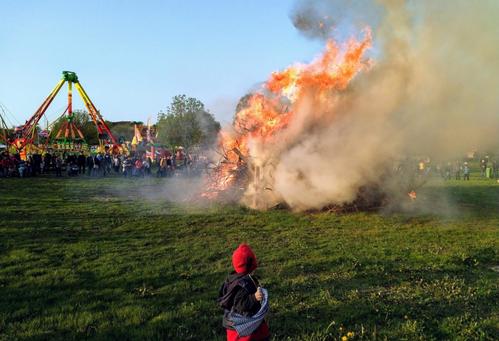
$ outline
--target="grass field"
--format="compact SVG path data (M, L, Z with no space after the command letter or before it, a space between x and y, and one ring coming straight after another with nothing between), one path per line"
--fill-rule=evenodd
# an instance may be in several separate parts
M150 200L143 194L169 190L170 180L72 179L0 179L0 339L82 339L222 340L221 313L215 303L219 286L231 268L230 257L233 249L243 241L251 244L260 260L258 273L271 298L270 328L275 340L335 340L351 332L350 339L462 339L497 339L499 335L499 274L490 268L499 265L499 184L484 180L429 185L418 193L417 207L410 213L297 214L282 210L256 212L236 206L213 206L206 208L168 203L164 200Z

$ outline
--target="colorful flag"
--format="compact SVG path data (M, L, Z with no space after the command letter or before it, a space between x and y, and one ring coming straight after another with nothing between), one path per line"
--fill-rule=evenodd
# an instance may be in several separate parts
M134 136L131 143L132 145L136 145L143 141L139 128L138 130L138 128L136 124L134 126Z

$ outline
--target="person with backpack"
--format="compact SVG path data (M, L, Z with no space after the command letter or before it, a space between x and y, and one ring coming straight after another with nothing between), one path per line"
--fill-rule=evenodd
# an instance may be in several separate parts
M270 334L268 326L264 318L269 310L268 295L267 290L260 287L258 280L253 274L257 267L257 258L248 244L241 244L234 252L232 258L232 263L235 271L228 275L226 279L220 288L217 302L220 307L224 309L223 323L228 341L264 341L269 340Z

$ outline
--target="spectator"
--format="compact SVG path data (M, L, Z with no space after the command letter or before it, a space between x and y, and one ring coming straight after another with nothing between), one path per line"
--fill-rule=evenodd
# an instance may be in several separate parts
M140 158L137 158L136 162L135 160L135 176L144 176L143 169L143 163L141 159Z
M68 176L77 176L79 173L79 167L75 161L73 159L68 165L68 170L67 168Z
M162 155L160 159L159 166L157 174L158 177L164 177L166 174L167 161L165 155Z
M88 175L89 176L91 176L93 171L94 165L94 158L90 155L88 155L86 159L86 164Z
M56 175L57 177L61 177L62 175L62 167L63 163L61 157L59 156L58 155L55 159L55 165Z
M150 160L149 158L145 158L145 160L143 162L143 170L144 176L149 176L151 172L150 168L151 168Z
M487 160L488 159L485 158L481 159L480 164L480 175L482 178L485 177L486 173L487 164Z
M168 156L167 159L167 170L166 176L171 176L173 173L174 165L172 156Z
M50 153L46 153L44 156L43 160L44 164L43 172L46 174L48 174L52 165L51 166L52 160L52 156Z
M81 174L85 174L85 171L86 159L83 153L84 152L81 152L77 159L78 169L79 167L78 173Z
M43 159L42 160L42 155L38 154L40 153L37 153L33 154L32 173L35 176L39 174L41 174L42 170L42 167L41 167Z
M463 169L463 180L470 180L470 169L468 165L468 162L464 162Z
M113 160L113 168L116 174L120 173L119 172L120 166L120 157L119 159L118 155L114 155Z
M124 177L131 176L132 176L132 172L131 174L132 168L132 164L130 159L128 158L130 157L125 157L125 158L122 163L123 175Z
M108 153L106 153L103 158L103 174L104 176L111 173L112 165L112 159L110 154Z
M27 171L26 162L22 160L19 163L18 168L19 176L22 178L26 176Z
M93 167L93 171L92 175L96 177L97 176L99 176L101 169L101 162L102 158L101 158L100 154L98 154L94 156L93 161L94 165Z

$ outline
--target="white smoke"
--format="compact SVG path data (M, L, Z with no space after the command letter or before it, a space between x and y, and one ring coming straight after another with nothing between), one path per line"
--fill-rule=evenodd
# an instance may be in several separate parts
M384 172L396 160L408 155L423 155L433 157L453 157L478 148L485 150L498 147L499 119L499 21L499 1L477 1L453 0L443 1L407 1L401 0L353 1L301 1L292 17L295 25L308 36L322 39L335 34L335 25L345 18L335 19L335 15L343 13L354 22L352 28L368 23L374 25L375 61L371 70L358 75L344 91L332 93L327 105L315 103L312 96L307 96L296 104L296 117L280 135L278 145L252 145L250 152L253 159L253 168L259 168L243 199L250 206L266 208L283 201L295 210L318 209L330 204L349 203L355 199L361 187L374 183L383 184L381 179ZM333 28L324 29L324 17ZM325 116L335 118L326 121Z

